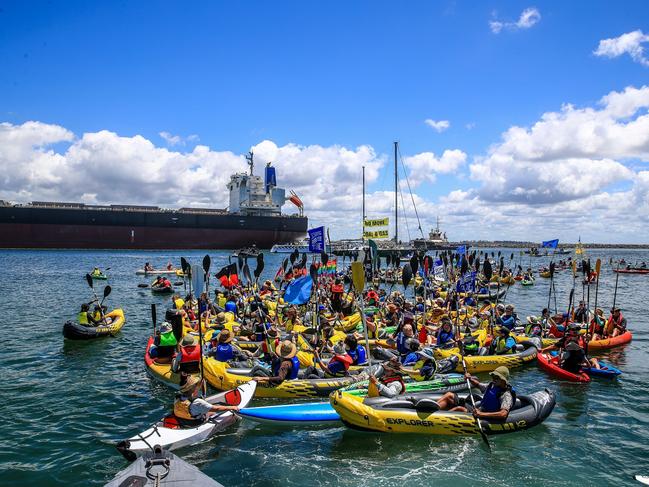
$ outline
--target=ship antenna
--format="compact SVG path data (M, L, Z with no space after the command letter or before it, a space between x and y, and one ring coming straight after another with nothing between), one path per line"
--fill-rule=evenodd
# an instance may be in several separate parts
M250 167L250 173L251 177L253 175L254 161L254 154L251 150L246 157L247 162Z

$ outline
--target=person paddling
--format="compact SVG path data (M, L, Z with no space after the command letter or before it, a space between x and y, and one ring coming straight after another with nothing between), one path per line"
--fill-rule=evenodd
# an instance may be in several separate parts
M608 337L615 337L621 335L626 332L627 324L627 320L622 314L620 308L615 307L611 309L611 315L607 323L606 329L606 333Z
M252 372L264 374L268 374L268 376L261 376L253 378L259 382L269 382L273 385L279 385L285 380L292 380L298 378L300 363L296 356L297 352L297 348L295 344L289 340L283 340L277 347L275 351L275 356L272 361L270 372L258 366L254 367Z
M205 421L212 415L219 412L228 411L237 411L240 409L236 406L216 404L212 404L199 397L201 380L194 376L190 376L180 390L174 403L173 415L182 420L191 421Z
M382 364L383 372L380 379L373 375L369 376L370 384L377 391L371 395L392 398L405 393L405 384L402 377L401 365L398 358L394 357Z

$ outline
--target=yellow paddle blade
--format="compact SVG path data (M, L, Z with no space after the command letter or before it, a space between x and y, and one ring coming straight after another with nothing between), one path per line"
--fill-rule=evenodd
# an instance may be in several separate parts
M374 383L370 382L368 388L368 392L367 397L378 397L379 395L378 387Z
M576 262L574 259L572 262L572 268L573 278L576 277Z
M596 262L596 264L595 268L597 276L599 276L601 267L601 259L598 258Z
M363 264L360 262L354 262L351 264L352 274L352 279L355 290L361 293L364 289L365 283L365 274Z

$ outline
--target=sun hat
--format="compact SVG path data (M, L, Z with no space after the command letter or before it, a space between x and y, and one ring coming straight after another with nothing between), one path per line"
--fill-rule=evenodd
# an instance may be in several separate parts
M182 340L182 346L190 346L195 345L195 337L189 333L185 335Z
M187 380L183 386L181 386L180 391L183 393L187 393L193 391L200 383L201 382L199 378L195 376L192 375L187 378Z
M498 378L504 380L508 385L509 383L510 373L508 368L505 366L498 366L494 371L490 372L490 376L494 378Z
M276 348L276 354L282 358L289 359L293 358L297 354L297 349L295 344L289 340L283 340Z

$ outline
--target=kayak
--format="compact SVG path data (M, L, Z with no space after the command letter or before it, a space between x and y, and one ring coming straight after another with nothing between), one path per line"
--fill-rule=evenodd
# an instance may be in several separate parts
M159 445L163 448L171 451L183 447L197 444L210 438L238 420L237 415L232 411L225 411L213 415L206 421L189 421L180 419L172 414L168 415L144 431L128 439L120 441L116 446L118 450L127 460L132 461L139 455L151 450L151 445ZM208 403L245 407L252 399L257 385L256 381L250 381L232 390L204 398Z
M541 277L546 278L550 278L551 276L551 275L550 271L544 271L539 273Z
M178 391L180 382L180 374L172 371L171 366L171 362L167 363L160 363L156 361L156 359L151 357L149 352L154 343L154 337L150 337L147 343L144 359L147 371L150 376L156 380Z
M442 395L434 393L422 393L392 398L379 397L367 398L352 395L343 391L338 391L330 396L330 403L340 416L343 423L352 428L361 430L394 433L414 433L434 435L478 435L480 431L472 414L461 412L439 411L436 402ZM555 405L555 395L546 389L527 395L519 395L505 422L499 422L483 419L479 420L483 430L488 435L501 434L528 429L543 422L551 413ZM478 405L482 395L473 393Z
M378 366L369 367L364 371L351 376L317 379L306 379L300 378L283 381L279 386L266 382L260 383L255 392L255 397L278 398L296 398L325 397L335 390L367 379L370 372L377 370ZM229 390L251 380L250 369L233 369L226 363L218 361L211 357L203 357L203 368L206 379L210 385L218 390Z
M143 487L166 486L223 487L223 485L215 481L196 468L172 453L166 451L155 445L153 451L145 452L139 459L117 474L115 478L104 486L107 487Z
M146 271L143 269L138 269L140 270L136 270L135 274L138 275L149 275L170 274L174 274L178 276L182 276L184 275L182 270L178 269L169 270L163 269L165 270L156 270Z
M649 274L649 269L614 269L614 272L624 274Z
M592 378L597 377L610 379L614 379L621 375L622 371L613 366L602 361L598 361L601 369L593 368L595 367L582 368L583 373L584 372ZM550 353L553 357L558 356L558 351L551 351Z
M473 374L483 372L490 372L501 366L505 366L511 368L519 367L534 360L537 355L537 349L541 348L541 343L538 338L532 337L520 343L524 348L524 350L513 354L495 355L487 355L483 356L477 355L465 355L465 360L468 372ZM435 349L435 357L443 357L448 355L448 350ZM464 372L463 366L460 360L455 370L458 372Z
M624 345L632 341L633 336L630 331L626 331L626 332L622 334L615 337L598 340L593 340L588 342L588 350L590 351L603 350L613 348L619 346Z
M102 325L98 326L86 325L81 325L75 322L67 321L64 325L63 330L63 334L65 338L73 340L85 340L98 338L108 336L113 336L122 329L125 323L124 311L121 309L116 309L104 315L108 318L112 318L111 325Z
M90 275L93 280L107 280L108 278L109 277L105 274L93 274L91 273Z
M500 292L476 294L476 299L479 301L494 300L502 298L506 293L507 292L506 288L502 288Z
M533 286L534 284L534 280L522 280L521 283L524 286Z
M244 417L260 423L265 423L277 425L290 425L294 426L323 425L336 423L340 422L340 417L329 402L311 402L307 403L291 404L246 408L240 410L238 414ZM451 391L456 392L466 390L466 382L463 376L454 374L448 377L427 381L406 383L406 393L427 392L433 392L443 393ZM367 388L344 388L349 394L363 397L367 396Z
M578 375L563 369L558 365L559 357L546 353L542 353L537 356L539 367L548 373L548 374L563 380L574 382L587 383L591 380L589 375L582 371Z
M174 291L172 286L167 287L163 286L151 286L150 290L151 289L152 293L157 294L172 294Z
M649 476L635 475L635 480L645 485L649 485Z

